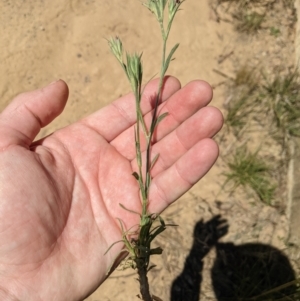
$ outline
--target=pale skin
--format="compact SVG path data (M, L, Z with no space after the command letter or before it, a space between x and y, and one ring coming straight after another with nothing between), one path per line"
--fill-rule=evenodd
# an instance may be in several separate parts
M0 300L41 301L75 301L82 300L94 291L106 278L106 273L114 259L123 247L121 243L115 245L105 256L104 254L111 244L121 239L121 230L117 218L122 219L127 229L138 223L140 217L121 208L119 202L134 211L140 211L141 207L138 185L132 173L136 168L134 139L135 107L132 93L122 97L110 105L79 121L55 132L51 135L39 141L33 142L40 129L48 124L62 112L68 97L68 88L64 81L60 80L42 89L22 94L16 97L0 115L0 296ZM206 82L194 81L181 88L179 81L169 76L165 81L159 113L168 112L169 114L159 125L155 134L153 154L159 153L160 156L153 169L149 201L149 213L160 213L187 191L200 179L204 176L214 163L218 155L218 145L211 139L220 129L224 120L218 109L207 106L212 97L212 90ZM151 118L151 100L156 93L158 81L154 80L147 85L142 102L142 109L149 123Z

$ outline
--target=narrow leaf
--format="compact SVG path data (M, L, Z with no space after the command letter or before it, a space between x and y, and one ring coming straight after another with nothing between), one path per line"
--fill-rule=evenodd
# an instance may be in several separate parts
M117 259L120 255L121 254L125 252L127 253L129 252L125 249L122 249L114 258L114 259L106 272L106 275L109 275L112 271L112 269L114 265L115 264ZM109 251L107 250L105 254ZM111 248L110 246L109 250ZM118 241L121 242L123 241Z
M162 226L159 227L159 228L154 231L154 233L150 234L147 240L148 244L150 244L156 236L165 231L166 229L166 227Z
M139 181L139 176L137 172L133 172L132 174L137 181Z
M152 265L148 268L147 272L148 272L152 269L156 267L156 265Z
M123 224L123 222L120 218L116 218L118 221L120 225L122 231L122 235L125 231L124 230Z
M158 218L162 226L165 227L166 226L164 221L162 217L159 215Z
M125 207L123 204L119 203L119 206L123 209L129 212L136 214L140 216L140 213L137 212L133 210L131 210Z
M160 153L156 154L152 161L150 166L150 170L151 170L158 159L159 158L159 154Z
M166 112L161 115L157 117L155 125L156 127L168 114L168 112Z
M150 252L151 255L158 255L162 254L163 250L161 247L156 247L158 248L151 249Z
M123 240L118 240L120 241L117 241L110 245L110 247L105 251L104 255L106 255L111 248L118 243L123 242Z
M165 74L168 68L173 55L179 46L179 43L177 43L171 50L165 62L164 69L164 74Z

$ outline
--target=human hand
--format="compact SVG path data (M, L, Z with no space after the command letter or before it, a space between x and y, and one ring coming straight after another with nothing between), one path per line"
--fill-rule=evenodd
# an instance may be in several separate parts
M134 137L135 106L132 94L124 96L95 113L38 141L33 142L40 129L48 124L63 111L68 95L68 89L65 83L61 80L39 90L22 94L16 97L0 116L0 243L0 300L40 301L55 300L82 300L91 293L105 280L107 270L122 247L122 243L115 245L105 256L104 253L111 244L121 239L121 230L116 218L120 218L128 229L139 222L139 217L121 208L119 203L135 211L140 211L141 207L138 184L132 174L136 167ZM152 152L161 154L152 171L153 179L151 183L149 202L149 213L159 213L189 189L211 168L218 155L218 148L215 142L210 139L222 127L222 114L215 108L206 106L212 98L211 88L203 81L194 81L182 88L175 78L170 77L165 81L159 113L170 113L157 127ZM147 85L142 100L142 109L149 123L158 82L154 80Z

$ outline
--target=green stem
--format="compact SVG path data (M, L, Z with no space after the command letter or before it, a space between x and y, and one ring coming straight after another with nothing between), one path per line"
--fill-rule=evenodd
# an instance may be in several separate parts
M140 85L135 94L136 104L136 112L137 124L135 136L136 142L136 151L137 161L139 172L139 180L138 180L140 188L142 199L142 207L145 207L144 203L148 202L147 201L147 197L145 189L145 185L143 181L142 166L142 160L140 142L140 121L142 125L143 128L143 124L142 121L144 121L141 112L140 104L141 94L140 90L141 92Z
M164 71L165 63L166 51L167 37L164 30L163 24L164 23L160 22L161 31L163 40L163 44L162 59L160 76L158 88L155 103L152 119L148 137L147 145L146 162L146 175L145 190L147 198L148 199L149 188L151 180L150 170L151 166L151 160L150 156L151 150L151 142L154 131L157 118L157 111L162 91L165 69ZM145 210L146 214L147 210Z

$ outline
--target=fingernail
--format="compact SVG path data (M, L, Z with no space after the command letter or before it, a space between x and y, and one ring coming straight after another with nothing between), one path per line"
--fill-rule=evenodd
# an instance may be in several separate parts
M58 82L59 81L61 80L59 79L57 80L56 80L47 85L47 87L52 85Z

